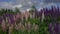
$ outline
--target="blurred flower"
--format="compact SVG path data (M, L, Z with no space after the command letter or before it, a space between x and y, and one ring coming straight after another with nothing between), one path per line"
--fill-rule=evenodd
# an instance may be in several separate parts
M13 15L10 15L8 19L9 23L9 25L14 24L14 21L15 19Z
M14 15L13 17L14 21L16 21L16 17Z
M3 18L6 22L6 17L4 13Z
M38 24L37 26L34 22L33 26L32 26L34 31L37 31L38 29Z
M15 25L15 30L18 30L18 25Z
M59 34L60 34L60 23L58 27Z
M49 30L50 34L53 34L52 25L52 23L50 23L49 26Z
M30 30L31 28L31 23L29 21L27 24L27 29Z
M16 19L19 19L20 18L20 14L18 12L16 15Z
M3 31L6 31L6 24L4 20L2 22L2 26L1 24Z
M9 25L9 32L8 30L9 34L12 34L13 26L13 25L12 23L10 27Z
M56 34L58 34L58 23L55 23L54 30Z
M9 22L9 26L12 24L10 19L8 20Z
M0 25L2 23L2 19L0 15Z
M31 23L29 22L27 23L25 23L25 27L29 32L31 28Z
M23 31L25 30L25 29L24 25L20 22L18 25L19 29Z

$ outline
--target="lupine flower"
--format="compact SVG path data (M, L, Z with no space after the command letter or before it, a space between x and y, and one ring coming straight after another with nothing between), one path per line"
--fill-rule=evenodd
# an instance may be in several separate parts
M15 27L13 28L17 30L16 27L16 22L14 22L13 26Z
M4 13L3 18L6 22L6 17Z
M18 12L16 15L16 19L20 18L20 14Z
M18 25L19 29L23 31L25 30L25 29L24 25L20 22Z
M58 33L60 34L60 25L59 23L58 30L59 32Z
M50 34L53 34L52 25L52 23L50 23L49 26L49 30Z
M44 12L45 16L48 16L49 14L49 12L47 8L46 8Z
M13 26L13 25L12 23L10 27L9 25L9 32L8 30L9 34L12 34Z
M3 31L6 31L6 24L4 20L2 22L2 26L1 24Z
M15 25L15 30L18 30L18 25Z
M39 26L34 23L33 26L32 26L34 31L37 31L38 27Z
M27 24L27 29L30 30L31 28L31 23L29 21Z
M44 10L42 13L42 17L41 21L43 22L44 18Z
M9 19L9 24L12 25L10 24L14 24L14 16L12 15L10 15L8 21Z
M31 28L31 23L29 22L27 23L25 23L25 27L28 31L29 32Z
M0 15L0 25L2 23L2 19Z
M16 17L14 16L13 15L13 20L16 21Z
M58 34L58 23L55 23L54 30L56 34Z
M9 26L12 24L10 18L9 20Z

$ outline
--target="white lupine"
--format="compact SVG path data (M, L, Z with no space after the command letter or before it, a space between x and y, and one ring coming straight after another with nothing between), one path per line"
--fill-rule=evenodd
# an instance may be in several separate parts
M8 17L6 17L6 22L8 22Z
M27 23L25 21L25 29L27 29Z
M28 31L31 29L31 23L29 22L24 24L26 25L25 26Z
M23 31L25 30L25 29L24 25L20 22L18 25L19 29Z
M6 17L6 24L7 22L6 26L8 27L9 26L8 23L8 17Z
M42 23L44 19L44 12L43 10L42 17L42 21L41 19Z
M37 31L38 27L39 26L34 23L32 27L34 31Z
M29 30L31 27L31 23L29 22L27 24Z
M14 21L16 21L16 17L14 16L13 20L14 18Z

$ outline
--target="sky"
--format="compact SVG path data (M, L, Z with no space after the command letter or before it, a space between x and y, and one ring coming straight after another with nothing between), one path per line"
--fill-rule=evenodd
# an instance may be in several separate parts
M44 7L48 7L52 5L55 5L60 6L60 0L0 0L0 8L9 8L13 9L17 7L18 8L21 10L24 10L29 9L32 5L36 5L34 6L39 10L43 8Z

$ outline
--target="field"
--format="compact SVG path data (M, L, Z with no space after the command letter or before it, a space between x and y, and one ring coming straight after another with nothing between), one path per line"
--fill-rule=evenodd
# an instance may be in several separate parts
M37 9L33 6L31 7L33 8L29 11L22 12L18 10L20 9L16 8L15 10L9 9L0 9L0 34L60 34L60 9L57 5L57 9L55 6L51 6L51 9L48 10L48 8L44 8L39 11L37 11Z

